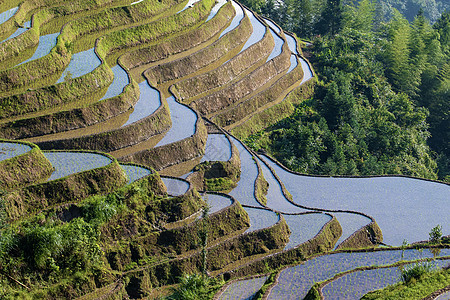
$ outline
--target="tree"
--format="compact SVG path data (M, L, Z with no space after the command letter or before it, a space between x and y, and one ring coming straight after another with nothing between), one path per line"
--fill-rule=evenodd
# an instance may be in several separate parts
M325 6L317 23L316 28L317 33L324 35L328 34L333 35L337 34L342 28L342 24L343 16L342 9L341 0L327 0L326 6Z
M443 234L442 233L442 226L440 225L438 225L431 229L431 230L429 234L429 241L432 243L439 243L441 240Z
M370 0L361 0L356 7L351 6L347 6L344 15L344 19L345 27L353 28L354 29L367 32L372 30L374 21L375 11L375 4Z
M440 42L442 46L446 51L450 51L450 11L445 11L433 26L434 29L438 31L439 35Z

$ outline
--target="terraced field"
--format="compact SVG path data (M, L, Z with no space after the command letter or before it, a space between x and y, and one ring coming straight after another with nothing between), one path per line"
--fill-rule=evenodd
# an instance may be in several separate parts
M305 297L315 282L324 281L319 291L327 298L359 297L372 290L398 281L395 263L404 264L434 258L431 254L388 247L427 240L432 227L441 224L444 235L450 233L450 188L446 184L404 177L340 178L307 176L290 172L272 158L252 152L240 140L290 115L300 103L312 94L316 80L312 67L302 55L301 42L270 20L261 17L235 1L191 0L98 0L94 1L36 0L12 0L0 2L0 181L0 189L7 191L3 198L5 215L10 226L21 226L31 219L49 220L59 226L71 226L81 219L99 226L97 239L102 268L82 276L64 272L64 280L57 281L46 275L39 280L30 279L24 264L18 272L0 267L0 296L21 297L27 293L34 297L92 299L114 297L142 298L158 296L159 288L174 284L183 273L200 273L204 268L198 228L208 227L206 270L210 276L229 281L215 296L220 299L249 299L257 293L271 299L299 299ZM21 252L13 247L3 249L0 230L0 258L8 256L19 259ZM448 246L442 245L439 262L441 268L449 260ZM58 270L65 268L49 255L46 265ZM345 252L360 248L370 248L364 252ZM356 281L362 289L350 290ZM349 272L344 276L334 278L339 272ZM95 222L94 212L103 217ZM374 265L385 267L359 270Z

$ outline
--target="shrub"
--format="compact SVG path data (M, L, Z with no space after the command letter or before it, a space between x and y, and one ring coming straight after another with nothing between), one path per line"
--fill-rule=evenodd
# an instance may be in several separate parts
M197 300L208 299L208 293L209 279L201 277L203 276L196 274L188 275L190 274L180 277L180 282L177 287L172 289L173 294L167 297L166 300Z
M408 265L401 270L401 278L404 283L408 283L413 279L417 280L425 274L429 273L433 270L433 265L430 263L417 263L412 265Z

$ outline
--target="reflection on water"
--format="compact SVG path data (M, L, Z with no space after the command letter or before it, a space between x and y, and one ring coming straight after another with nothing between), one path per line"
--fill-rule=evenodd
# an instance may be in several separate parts
M227 3L227 0L217 0L217 2L215 6L212 9L210 13L210 14L206 20L206 22L213 18L217 13L221 7Z
M94 153L80 152L43 152L44 156L49 160L55 169L48 180L49 181L57 179L73 174L85 171L102 167L107 165L111 163L111 159L103 155L98 154Z
M316 257L307 261L300 265L288 268L282 271L278 279L278 283L270 292L268 299L303 299L314 283L331 278L339 273L351 270L358 267L376 265L389 265L397 262L401 260L413 260L423 258L433 258L434 256L429 250L420 251L412 249L403 251L399 250L391 251L362 252L348 253L338 253L321 256ZM450 249L442 249L440 256L446 256L450 255Z
M264 177L269 184L268 192L266 198L267 196L267 206L275 210L282 212L291 213L306 212L307 210L296 206L289 202L284 195L280 184L277 180L274 175L268 167L258 158L257 159L262 169Z
M288 34L285 34L286 38L289 48L290 49L292 53L299 54L297 50L297 43L296 39L292 36Z
M400 267L392 267L390 268L382 268L352 272L336 279L324 286L322 290L324 298L322 299L359 299L369 292L387 287L387 286L402 282L402 272ZM439 260L429 263L432 270L440 269L450 262L450 260ZM404 269L412 266L415 264L404 265Z
M282 39L270 28L269 30L273 37L275 43L274 48L272 52L266 61L268 61L276 57L282 53L282 47L284 43L284 40Z
M175 142L186 138L191 136L195 133L196 127L197 116L194 111L187 107L177 102L173 96L166 98L169 106L171 119L172 119L172 126L163 138L155 147L161 146Z
M229 141L224 134L209 134L207 140L205 149L205 153L201 161L201 162L208 161L228 161L231 157L231 145Z
M266 31L266 28L263 23L259 21L252 12L245 8L244 9L251 22L253 29L253 31L250 37L247 41L244 46L241 50L240 52L244 51L246 49L252 45L256 43L262 39Z
M124 69L118 65L116 65L110 69L114 72L114 77L113 81L105 94L100 100L111 98L119 95L123 90L125 86L129 84L129 80L128 75Z
M13 16L17 11L19 7L15 7L1 13L0 14L0 24L4 23L5 22Z
M385 244L400 246L405 238L410 242L428 240L430 230L438 224L442 225L444 235L450 234L450 215L446 208L450 207L450 186L429 181L402 177L345 178L301 176L289 173L268 159L264 158L276 172L296 202L305 206L336 210L337 209L363 212L375 218L383 233Z
M38 59L50 53L51 49L56 46L57 41L57 37L58 37L60 33L59 32L57 33L45 35L40 37L38 46L35 52L32 57L20 63L19 65L26 63L30 61Z
M229 299L243 299L241 300L253 299L253 298L266 281L268 277L264 276L265 277L260 277L251 279L243 280L234 282L226 288L219 298L220 300Z
M23 24L23 27L19 27L15 32L8 37L2 41L1 40L0 44L9 40L16 37L25 32L29 29L31 25L31 21L28 21Z
M18 143L0 142L0 161L15 157L25 153L31 150L32 149L30 146L23 144Z
M93 47L91 49L74 54L68 66L65 70L60 78L56 83L61 83L71 78L76 78L91 72L101 64L100 60L95 53Z
M237 3L233 1L232 4L236 12L236 14L229 26L220 34L220 37L224 36L223 35L236 28L244 17L244 14L242 9Z
M243 207L246 212L248 213L250 220L250 226L247 230L246 232L250 232L269 227L275 224L279 221L279 216L274 212L269 210L246 207Z
M302 78L301 84L302 84L306 81L313 77L313 74L311 69L307 62L302 58L300 57L299 59L304 73L303 80Z
M152 171L146 168L141 167L132 165L120 164L120 165L125 172L128 178L129 179L128 184L130 184L135 181L151 174L152 174Z
M320 213L313 213L315 214L295 215L283 215L291 231L291 235L289 237L289 241L284 248L285 250L290 249L311 239L318 234L321 229L325 224L331 220L331 217L328 215Z
M229 194L239 201L242 204L253 206L261 207L261 206L254 196L255 190L254 186L258 173L257 166L255 162L252 158L252 156L242 144L241 142L234 138L230 137L234 145L235 145L239 152L241 163L241 176L236 188L233 189Z
M209 206L209 214L215 213L216 212L231 205L233 201L229 198L221 195L207 193L201 197L205 200Z
M287 73L291 72L296 66L297 68L298 63L297 56L292 54L290 57L290 66Z
M167 191L168 195L175 196L179 196L185 194L188 190L190 186L189 183L183 180L179 179L163 177L161 177L162 180L164 184L167 188Z
M281 30L275 23L268 19L264 18L265 23L269 25L269 27L275 31L275 32L280 33L281 31Z
M133 112L130 115L126 123L123 124L122 127L131 124L140 120L150 115L156 111L161 105L160 92L154 88L149 85L147 81L144 80L143 82L139 83L140 97L134 108Z

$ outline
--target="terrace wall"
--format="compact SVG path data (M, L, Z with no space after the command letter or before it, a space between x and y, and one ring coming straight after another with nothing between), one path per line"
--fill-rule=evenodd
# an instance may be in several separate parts
M41 116L22 119L12 122L0 126L0 136L8 137L16 139L27 138L82 128L110 119L131 109L139 99L139 88L137 83L130 78L130 83L125 87L123 92L118 96L102 100L89 105L78 108L51 113ZM53 148L50 146L48 149Z
M281 54L258 68L254 71L239 81L233 84L228 86L221 90L191 102L190 105L199 111L201 114L206 115L225 109L241 101L245 97L260 88L278 75L287 70L290 65L290 56L291 54L288 45L285 43Z
M227 137L231 146L231 158L227 161L206 161L200 164L195 167L193 173L188 176L187 180L191 182L197 189L205 191L210 190L208 189L207 180L210 179L216 179L221 178L225 179L229 183L237 184L239 180L241 173L241 164L239 154L239 152L234 144L230 141L228 135ZM231 187L224 187L219 191L225 191Z
M197 112L196 132L188 138L165 145L137 152L120 158L121 161L130 161L145 165L151 166L152 167L159 171L168 167L182 163L193 159L204 154L207 137L207 131L202 119L199 117Z
M224 85L231 81L247 70L262 64L264 63L274 47L274 41L272 36L268 30L262 39L237 55L225 64L207 73L178 82L173 87L173 91L177 98L184 103L191 103L191 98L209 91ZM249 17L245 17L241 23L245 24L250 21L245 21Z
M111 192L125 184L127 180L126 175L115 158L111 157L112 162L106 166L70 175L63 178L29 186L12 192L5 196L5 206L7 215L11 219L17 219L27 214L31 214L48 207L59 204L79 201L93 195Z
M255 274L266 273L268 269L278 269L280 266L287 265L303 260L307 257L314 254L332 250L337 241L342 233L342 229L339 223L334 216L333 219L326 223L319 233L315 237L304 243L297 246L297 247L270 255L247 264L223 274L225 278L233 279Z
M37 143L42 149L80 149L99 150L107 152L111 152L123 148L134 145L138 143L146 140L151 137L162 133L169 129L171 125L171 120L169 111L166 103L164 103L152 114L140 120L126 126L115 129L111 131L101 132L103 133L81 136L76 138L68 139L55 140ZM142 163L143 161L136 160L137 163Z
M208 243L211 244L216 240L250 226L250 222L247 214L239 203L235 201L233 204L213 214L209 215L207 219L208 237ZM161 232L156 243L163 247L169 247L178 254L181 254L198 248L198 231L201 225L202 220L198 220L185 226L172 229Z
M219 126L229 126L253 115L258 113L258 110L271 103L276 101L287 89L303 78L303 71L300 63L295 69L278 80L271 86L253 97L242 102L230 109L219 113L212 118ZM266 120L268 125L272 122L270 120Z
M231 3L230 3L223 6L216 15L212 19L196 28L189 31L179 36L174 37L160 43L141 49L125 53L124 55L120 57L120 61L130 69L132 69L166 58L170 55L176 54L196 46L206 41L223 30L224 26L228 23L232 13L234 15Z
M11 190L44 180L50 176L54 169L53 167L37 146L31 143L16 141L4 140L0 140L0 142L6 142L26 144L32 147L30 151L18 156L13 157L2 161L0 161L0 189Z
M239 138L243 139L285 118L292 114L295 110L295 105L312 96L316 80L314 78L304 83L299 87L290 93L282 102L255 114L248 120L232 129L231 132Z
M218 40L209 46L198 51L186 57L160 65L154 66L146 71L146 77L153 83L158 84L183 77L196 72L200 69L205 67L213 63L222 58L226 55L230 56L238 53L240 49L252 33L252 28L248 17L245 17L236 29L226 34ZM230 21L235 14L235 11L230 0L225 7L227 15L223 17L225 20Z
M249 256L261 254L274 249L278 249L284 246L288 242L289 229L284 219L279 219L281 220L271 227L248 233L244 233L223 242L215 246L208 248L208 270L218 270L238 260ZM187 257L173 260L139 270L127 272L125 275L131 279L136 278L140 280L139 288L143 291L148 292L152 287L176 283L178 277L184 274L198 273L201 269L201 252L196 253Z
M343 249L357 249L376 246L383 240L383 237L381 229L375 221L372 221L371 223L363 227L354 233L340 244L336 249L338 250Z

